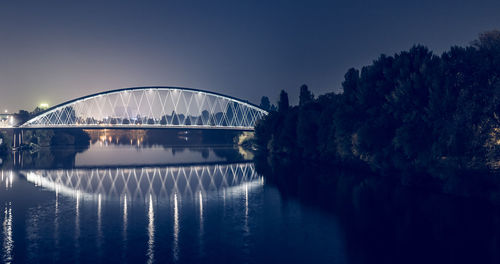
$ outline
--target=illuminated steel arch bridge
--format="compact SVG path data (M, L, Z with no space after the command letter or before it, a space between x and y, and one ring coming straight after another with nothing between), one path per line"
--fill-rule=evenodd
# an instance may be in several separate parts
M51 108L22 124L17 128L24 129L51 128L80 128L84 129L119 128L129 129L168 128L195 129L218 129L248 131L253 131L256 122L268 113L257 106L242 100L222 94L196 89L176 87L134 87L103 92L75 99L61 104Z

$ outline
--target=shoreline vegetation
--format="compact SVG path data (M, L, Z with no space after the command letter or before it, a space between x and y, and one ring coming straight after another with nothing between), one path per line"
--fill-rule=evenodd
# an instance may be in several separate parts
M480 34L479 38L466 47L454 46L440 55L433 54L428 48L418 45L392 56L382 55L371 64L360 69L349 69L342 84L343 93L329 93L315 97L306 85L300 86L299 105L290 106L287 92L281 91L277 107L272 106L266 96L262 98L260 106L271 113L256 125L254 143L265 166L272 168L299 164L320 168L342 168L348 170L364 171L368 174L397 180L404 185L436 189L449 193L498 199L500 186L497 174L500 164L500 31L491 31ZM309 177L318 184L335 181L333 173L320 173L319 176L306 173L301 177Z

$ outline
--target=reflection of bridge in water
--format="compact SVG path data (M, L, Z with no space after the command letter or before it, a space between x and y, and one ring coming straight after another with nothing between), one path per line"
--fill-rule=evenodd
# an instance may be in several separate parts
M247 189L249 185L262 184L262 177L255 173L254 163L235 163L233 164L224 164L180 166L133 168L93 169L30 170L20 172L29 181L40 187L48 189L60 194L82 199L96 199L102 197L106 199L114 199L144 200L151 196L157 198L171 199L174 195L184 198L196 198L196 196L217 193L230 194L244 185Z
M105 244L117 243L125 248L121 261L126 261L129 255L133 257L138 252L145 258L143 262L152 263L166 256L176 262L180 259L181 241L187 241L192 238L192 232L196 232L200 241L206 239L205 226L209 217L217 219L216 215L207 213L210 207L205 207L209 201L218 203L226 210L226 199L228 199L228 210L238 218L245 234L249 234L249 192L263 187L264 179L257 174L253 163L234 163L230 164L194 165L131 168L91 169L78 168L72 169L0 171L0 185L7 191L27 190L17 180L19 175L38 188L49 190L54 195L49 210L45 210L46 205L35 205L26 211L12 209L18 204L10 202L3 204L4 217L2 230L4 235L3 253L4 259L13 260L15 244L14 219L26 214L26 234L34 233L33 226L37 227L41 223L48 229L52 228L55 242L59 246L59 250L75 250L79 255L81 247L91 245L91 250L103 251L113 248L113 255L116 249ZM47 241L32 236L30 242L42 245ZM133 241L134 252L128 253L129 241ZM95 237L94 243L84 244L91 236ZM29 248L28 255L38 253ZM73 229L73 235L64 233ZM16 197L26 200L23 194ZM64 232L60 232L60 226L64 226ZM145 236L141 236L141 229L145 231ZM165 233L169 233L170 239L166 239ZM114 211L118 204L120 212ZM202 242L199 249L204 250ZM240 201L235 206L234 200ZM22 189L14 189L19 185Z

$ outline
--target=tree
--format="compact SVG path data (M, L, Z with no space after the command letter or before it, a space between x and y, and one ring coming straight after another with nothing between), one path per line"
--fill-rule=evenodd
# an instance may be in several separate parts
M18 123L18 124L22 124L29 120L31 117L30 113L28 111L24 110L20 110L16 115L16 119Z
M187 126L191 125L191 119L189 116L185 118L185 125Z
M270 111L271 107L270 101L268 97L266 96L262 96L260 104L260 108L261 108L266 111Z
M67 106L62 110L61 117L60 116L61 121L65 124L74 124L76 121L76 113L73 106Z
M299 102L299 106L301 107L303 106L314 99L314 97L310 91L309 90L307 85L303 84L300 88Z
M289 107L289 102L288 95L285 90L281 90L280 94L280 98L278 104L278 111L282 113L284 113L288 111Z
M320 125L319 120L322 110L320 106L317 102L310 101L310 102L306 104L299 108L296 130L297 140L296 139L297 147L302 151L302 156L309 159L313 159L317 158L317 135ZM330 124L320 124L327 126Z
M305 84L300 87L299 102L299 110L296 129L297 141L297 146L300 150L302 152L302 156L309 159L315 159L317 156L317 135L319 123L319 118L321 114L321 106L316 102L315 102L312 94L309 90Z
M275 152L280 153L285 153L290 156L294 156L298 154L295 150L297 146L297 135L296 137L298 114L297 107L295 107L287 110L287 111L283 118L282 122L275 126L276 144L273 147Z
M36 107L31 113L32 116L35 116L45 111L47 109L43 109L39 107Z
M479 34L479 35L478 39L471 42L472 45L480 49L492 50L496 50L500 49L500 31L498 30L490 30L492 31L487 31Z
M178 125L180 124L179 117L175 112L176 111L172 111L172 115L171 113L172 119L172 125Z
M315 99L306 85L300 87L299 106L290 107L287 92L281 91L277 112L259 121L256 130L258 149L265 149L294 158L308 157L317 160L337 162L352 165L366 164L376 171L411 170L425 170L431 173L443 165L454 168L483 169L494 166L500 167L500 90L500 31L483 32L470 47L453 47L438 57L425 47L419 45L391 56L382 55L371 64L359 70L351 69L345 75L342 94L326 94Z

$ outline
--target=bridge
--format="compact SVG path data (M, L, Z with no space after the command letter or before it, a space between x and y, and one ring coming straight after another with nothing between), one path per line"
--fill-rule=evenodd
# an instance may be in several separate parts
M213 129L244 131L253 131L257 121L267 115L266 111L246 101L222 94L191 88L159 86L161 87L135 87L108 91L87 96L68 101L48 109L22 124L18 125L14 134L14 147L22 145L22 130L31 129L57 129L61 128L98 129Z

